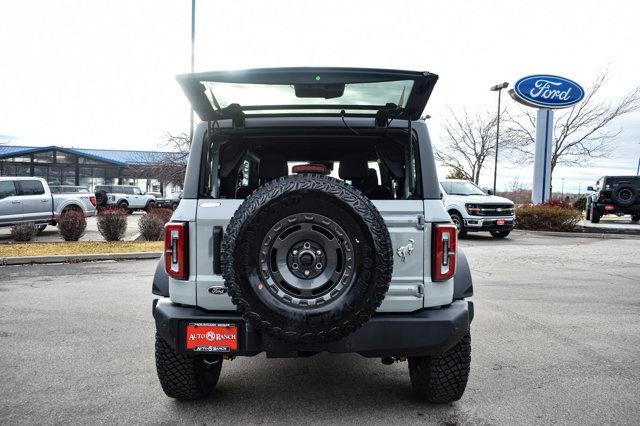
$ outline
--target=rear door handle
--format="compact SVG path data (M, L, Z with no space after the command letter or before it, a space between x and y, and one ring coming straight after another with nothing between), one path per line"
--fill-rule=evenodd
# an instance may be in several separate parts
M213 231L213 245L212 249L213 253L213 270L214 274L222 274L221 261L221 243L223 235L223 230L222 226L214 226Z
M45 203L43 202L47 202L50 200L46 199L41 199L41 202Z

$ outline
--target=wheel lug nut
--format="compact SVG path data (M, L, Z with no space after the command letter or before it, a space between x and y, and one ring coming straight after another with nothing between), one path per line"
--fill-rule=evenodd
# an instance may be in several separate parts
M303 244L304 248L308 249L310 247L310 243L308 242L306 242Z
M322 254L321 250L317 250L316 253L316 255L321 255Z
M318 263L315 265L316 269L320 270L322 268L322 264L320 263Z
M298 254L298 250L293 250L292 253L294 256Z
M305 270L304 273L305 276L309 276L310 275L310 271L309 270Z
M299 266L297 263L294 263L290 266L295 270L297 270Z

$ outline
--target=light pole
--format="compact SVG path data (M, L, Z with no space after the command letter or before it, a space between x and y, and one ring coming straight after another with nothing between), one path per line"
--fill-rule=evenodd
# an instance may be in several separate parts
M194 74L194 53L195 31L195 20L196 0L192 0L191 15L191 53L190 72ZM194 126L194 111L192 106L190 112L190 142L193 138Z
M499 130L500 120L500 113L501 105L500 107L501 97L501 90L507 88L509 83L504 82L503 83L495 85L490 88L490 91L498 91L498 107L496 129L496 139L495 154L494 173L493 192L495 196L496 191L497 175L498 153Z

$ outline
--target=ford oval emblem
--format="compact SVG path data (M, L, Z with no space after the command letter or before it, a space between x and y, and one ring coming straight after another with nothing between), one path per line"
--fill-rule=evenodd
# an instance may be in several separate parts
M543 75L532 75L519 79L510 93L515 100L529 106L547 108L563 108L571 106L581 101L584 97L584 90L580 85L573 81L563 77L541 74Z

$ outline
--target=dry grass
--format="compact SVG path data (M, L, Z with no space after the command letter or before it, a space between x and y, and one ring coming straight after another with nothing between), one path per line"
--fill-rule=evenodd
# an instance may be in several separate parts
M39 256L81 254L125 253L132 252L162 252L164 242L152 241L120 241L118 242L84 242L26 243L12 243L0 244L0 258L5 257Z

